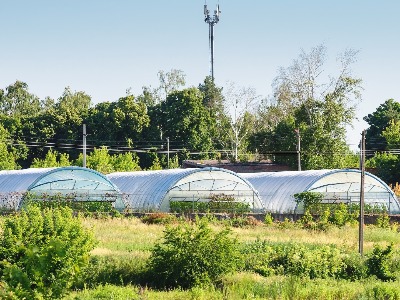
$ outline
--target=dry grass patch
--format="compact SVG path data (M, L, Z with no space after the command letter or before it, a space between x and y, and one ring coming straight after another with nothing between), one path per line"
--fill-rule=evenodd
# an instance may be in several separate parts
M165 227L161 225L148 225L144 224L137 218L118 218L102 219L84 218L83 222L85 226L93 229L95 236L99 242L97 248L102 250L97 250L100 252L107 250L114 252L136 253L141 252L149 252L155 243L162 235Z

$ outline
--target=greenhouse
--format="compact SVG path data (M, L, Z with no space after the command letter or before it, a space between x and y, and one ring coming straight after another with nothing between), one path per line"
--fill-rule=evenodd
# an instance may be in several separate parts
M348 204L352 203L357 204L360 200L361 178L361 171L353 169L344 169L342 170L321 170L299 171L266 172L258 173L243 173L239 175L248 180L258 192L266 211L277 213L301 213L305 211L302 206L297 204L293 194L304 192L318 192L323 194L323 198L322 203L344 203ZM366 205L386 208L390 213L395 214L400 213L400 206L397 198L390 188L382 180L370 173L365 172L364 199Z
M236 173L224 169L212 168L204 168L200 169L195 168L191 169L176 169L152 171L122 172L112 173L106 176L122 191L125 201L133 211L157 211L170 212L170 203L183 203L194 207L202 203L210 203L211 200L217 198L229 198L236 203L243 203L248 206L250 211L262 211L262 205L257 193L249 182Z
M0 171L0 207L8 209L18 209L24 196L28 193L35 196L38 199L46 200L51 196L59 195L64 197L68 197L74 201L102 201L113 202L114 207L118 209L123 209L124 205L118 188L103 175L96 171L90 169L78 167L61 167L59 168L34 168L18 170L6 170Z

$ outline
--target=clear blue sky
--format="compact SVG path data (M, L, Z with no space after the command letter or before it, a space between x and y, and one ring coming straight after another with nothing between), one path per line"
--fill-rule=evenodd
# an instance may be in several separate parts
M31 92L42 98L49 96L57 100L67 85L77 91L84 91L92 96L93 103L116 100L125 94L129 87L134 95L140 94L142 86L158 86L157 71L162 70L180 69L185 73L188 86L197 86L209 72L208 26L204 21L203 10L204 0L51 0L1 0L0 34L0 88L4 88L18 79L28 83ZM306 50L323 43L328 49L328 62L334 62L336 55L348 48L359 50L358 61L354 67L354 75L364 80L363 99L356 113L360 120L390 97L400 102L400 37L400 0L373 1L369 0L274 0L219 0L222 14L219 22L215 27L215 75L217 84L222 86L229 80L241 86L254 86L260 95L266 97L272 93L271 84L279 67L288 67L302 49ZM367 127L365 122L354 122L355 128L348 133L349 144L357 144L362 130ZM218 0L207 0L210 11L214 10ZM333 68L328 73L335 73Z

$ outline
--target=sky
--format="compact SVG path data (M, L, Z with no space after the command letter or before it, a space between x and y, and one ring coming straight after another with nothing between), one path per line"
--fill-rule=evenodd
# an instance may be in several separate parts
M215 83L222 87L229 81L243 87L253 87L261 97L266 98L272 95L272 83L280 67L289 67L303 49L307 53L314 47L323 44L327 50L326 73L336 75L335 58L347 49L359 50L357 63L353 65L353 76L363 80L362 100L357 107L357 121L348 130L347 141L353 149L359 142L362 130L369 126L362 119L390 97L400 102L400 23L398 19L400 11L400 1L396 0L303 0L249 0L245 1L231 0L148 0L144 1L128 0L0 0L1 7L0 28L0 88L4 89L17 80L27 82L30 92L43 99L47 96L57 100L68 86L74 91L84 91L92 97L93 104L106 101L114 101L126 95L128 89L135 95L140 95L143 86L158 87L157 71L182 70L186 76L187 87L199 85L210 72L210 56L208 38L208 24L204 23L203 5L207 4L211 14L219 3L221 12L220 21L215 25L214 64Z

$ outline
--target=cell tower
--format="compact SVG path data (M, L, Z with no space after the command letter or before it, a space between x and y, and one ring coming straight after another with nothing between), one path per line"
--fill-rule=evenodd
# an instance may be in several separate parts
M212 79L214 82L214 25L218 23L219 19L219 16L221 12L219 8L219 4L218 3L217 8L218 9L214 10L214 15L211 17L207 8L207 4L205 4L204 7L204 13L205 17L204 21L209 24L209 42L210 54L211 74Z

